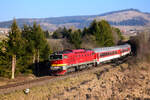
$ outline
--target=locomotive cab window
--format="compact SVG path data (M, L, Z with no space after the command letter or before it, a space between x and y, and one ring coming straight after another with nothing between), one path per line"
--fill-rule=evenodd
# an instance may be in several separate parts
M50 58L50 60L57 60L62 59L62 55L51 55Z

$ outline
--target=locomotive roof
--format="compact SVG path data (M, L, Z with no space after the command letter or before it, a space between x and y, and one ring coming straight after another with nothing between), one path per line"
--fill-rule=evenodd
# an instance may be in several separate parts
M101 52L110 51L122 49L129 47L131 46L128 44L124 44L126 45L115 46L111 47L107 47L97 48L92 49L93 51L97 53L97 52Z
M91 51L93 50L87 49L76 49L74 50L66 50L58 52L54 52L53 54L63 54L76 53L82 53Z

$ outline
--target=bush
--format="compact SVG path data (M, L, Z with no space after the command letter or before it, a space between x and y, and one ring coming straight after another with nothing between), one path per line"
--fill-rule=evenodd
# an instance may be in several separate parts
M150 61L150 44L149 46L150 42L150 33L148 32L143 32L137 35L138 36L132 37L130 39L130 41L129 41L132 46L132 51L136 57L137 60L142 61Z

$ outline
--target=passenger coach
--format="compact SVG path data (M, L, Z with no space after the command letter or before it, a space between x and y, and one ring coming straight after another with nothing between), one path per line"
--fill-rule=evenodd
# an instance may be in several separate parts
M95 53L95 59L98 65L99 64L103 62L106 62L111 60L116 59L129 54L131 51L130 47L131 49L130 45L126 44L127 45L123 45L111 47L97 48L92 49Z

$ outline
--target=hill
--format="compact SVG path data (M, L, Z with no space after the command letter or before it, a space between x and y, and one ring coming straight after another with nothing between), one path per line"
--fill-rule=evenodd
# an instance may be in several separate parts
M81 28L81 29L90 25L90 24L94 19L99 20L103 19L107 20L110 24L115 26L117 27L128 26L126 27L132 26L132 28L138 27L149 26L150 24L150 15L149 13L145 13L140 11L136 9L124 9L126 10L122 10L110 12L102 14L97 15L79 16L72 16L60 17L42 18L33 18L27 19L21 18L23 19L17 19L18 24L21 28L24 24L32 25L34 21L41 25L44 30L54 31L55 30L59 27L64 27L64 26L68 28L73 26L77 28ZM0 22L0 28L9 28L12 22L12 20L10 21Z

